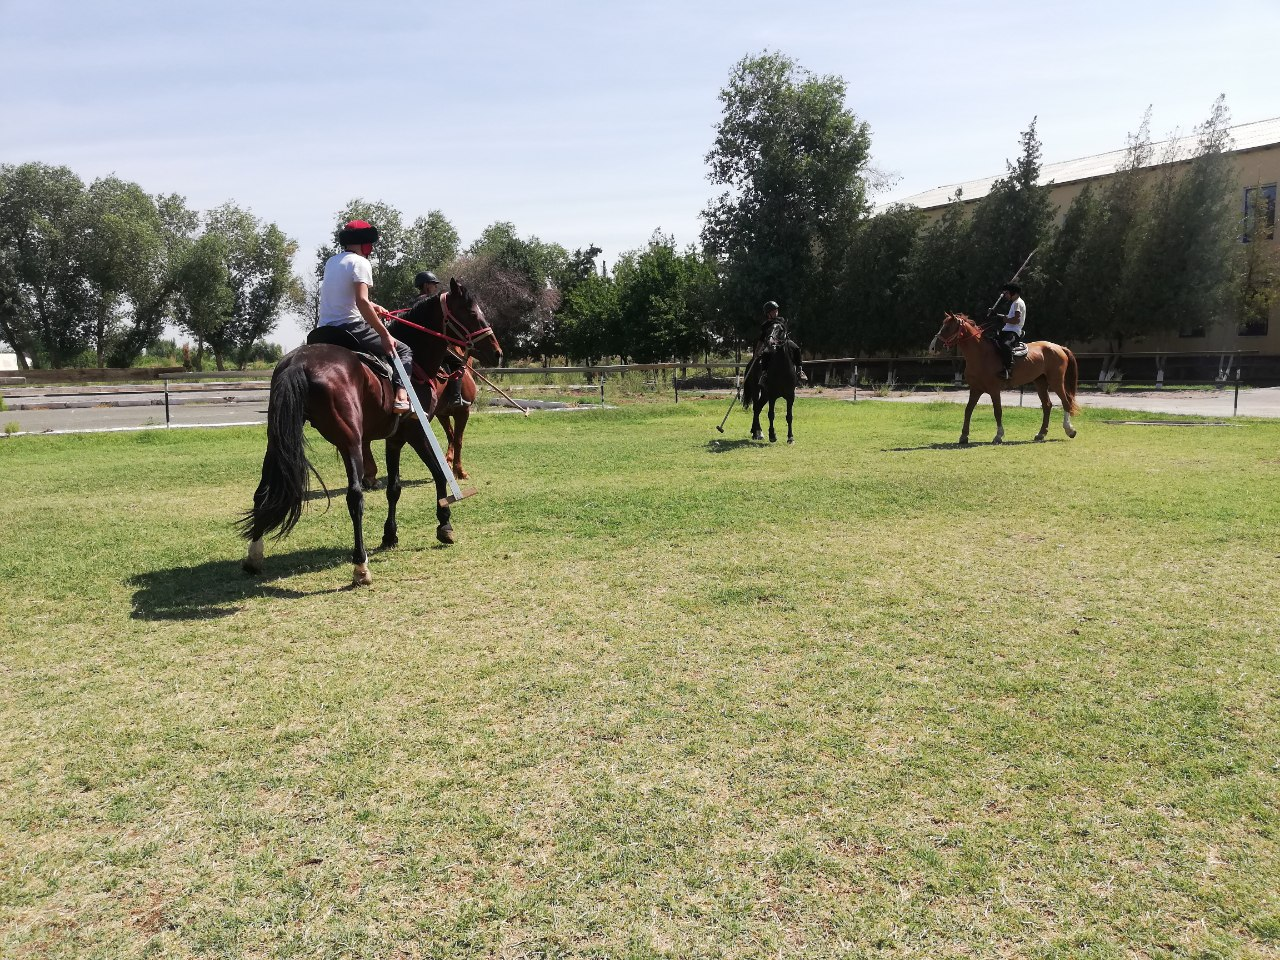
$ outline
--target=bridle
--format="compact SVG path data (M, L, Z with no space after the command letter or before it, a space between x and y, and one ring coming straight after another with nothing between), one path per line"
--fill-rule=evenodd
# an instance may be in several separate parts
M951 348L966 339L981 339L981 334L969 319L960 315L956 315L949 318L956 320L957 326L955 333L948 337L942 333L946 326L946 320L934 338L946 347Z
M443 331L437 331L408 320L404 315L411 312L411 308L395 311L387 311L389 315L395 318L395 322L429 335L443 340L452 345L462 348L464 362L469 359L476 343L487 337L491 339L497 352L501 355L501 347L491 326L486 325L474 331L469 330L454 315L448 304L449 291L442 291L437 295L442 310L443 322Z

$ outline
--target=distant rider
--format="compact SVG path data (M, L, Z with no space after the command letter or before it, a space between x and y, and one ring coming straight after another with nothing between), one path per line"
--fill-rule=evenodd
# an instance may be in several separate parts
M765 318L762 322L760 333L753 347L752 365L769 347L774 338L779 342L795 369L797 383L802 383L805 377L801 363L800 347L790 339L785 319L779 316L779 305L773 301L769 301L764 304Z
M460 406L465 407L471 405L462 397L461 380L464 362L457 354L455 345L450 344L447 348L441 363L440 369L449 376L446 389L441 397L438 405L440 409ZM419 293L419 299L435 297L440 291L441 283L434 273L425 270L417 273L413 282Z
M379 237L378 229L363 220L351 220L337 232L337 241L343 251L332 256L325 262L319 297L319 326L339 327L353 337L362 349L372 354L389 356L395 350L407 370L412 366L412 354L410 348L392 337L382 319L389 313L368 298L372 285L372 268L368 258ZM396 389L393 412L401 414L412 412L405 387L397 376L392 377Z
M1003 318L1005 322L994 338L994 342L1000 355L1003 366L1000 377L1006 380L1010 378L1013 361L1012 353L1014 346L1022 339L1026 317L1026 305L1021 296L1021 286L1016 283L1010 283L1003 286L1000 304L987 312L990 317Z

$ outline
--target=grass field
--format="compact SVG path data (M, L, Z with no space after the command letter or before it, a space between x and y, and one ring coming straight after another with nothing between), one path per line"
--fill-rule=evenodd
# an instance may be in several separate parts
M718 437L725 400L534 416L477 415L467 455L481 495L456 509L457 547L435 547L432 494L416 461L401 506L401 549L374 555L372 588L348 590L350 531L343 499L314 501L291 539L269 547L264 578L244 577L230 521L249 504L264 443L261 429L0 440L0 515L7 544L0 563L0 955L6 958L273 957L1280 957L1280 642L1278 638L1280 424L1129 428L1084 411L1077 441L1065 441L1056 417L1050 443L952 448L962 411L951 404L799 403L796 447L748 443L740 410ZM1039 411L1006 411L1009 440L1030 439ZM330 486L343 483L334 451L318 443L312 454ZM386 500L372 493L365 519L376 544ZM975 439L994 432L986 406L975 417Z

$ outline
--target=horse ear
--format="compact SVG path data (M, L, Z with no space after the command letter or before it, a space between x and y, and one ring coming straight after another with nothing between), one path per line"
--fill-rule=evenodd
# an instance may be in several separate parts
M450 290L452 294L460 296L460 285L454 277L450 277Z

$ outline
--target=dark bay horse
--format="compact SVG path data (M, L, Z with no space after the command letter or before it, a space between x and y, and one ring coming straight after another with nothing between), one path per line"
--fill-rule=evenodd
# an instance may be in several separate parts
M1001 390L1034 383L1042 405L1043 421L1035 441L1044 441L1047 435L1052 406L1049 396L1050 389L1058 395L1063 411L1063 427L1069 438L1077 436L1070 417L1079 411L1076 400L1078 369L1076 358L1068 348L1046 341L1028 342L1026 356L1015 361L1009 380L1001 379L1002 362L996 346L984 338L981 329L967 315L946 313L943 324L930 345L931 352L938 352L938 346L957 347L965 359L965 378L971 392L965 411L960 444L968 444L972 412L983 393L990 394L998 430L992 442L999 445L1003 440Z
M276 530L276 540L287 536L299 519L314 469L307 457L303 428L306 421L339 450L348 479L346 498L354 532L353 581L357 586L371 583L363 533L365 457L370 440L388 439L388 513L381 545L392 548L398 542L395 512L400 493L399 452L406 442L415 449L432 472L437 497L437 539L444 543L454 542L445 480L414 417L392 413L394 391L391 384L371 371L351 349L329 344L307 344L284 356L273 372L268 412L267 447L253 506L238 522L239 531L250 543L243 565L249 573L262 570L264 535ZM468 352L478 342L490 343L499 356L501 351L480 307L463 286L451 279L449 291L418 301L403 319L387 324L393 336L411 346L417 365L433 377L450 342L463 345Z
M759 414L764 406L768 403L769 442L777 442L777 435L774 426L775 406L777 399L786 399L787 443L794 443L793 427L793 406L797 382L795 369L785 345L785 336L780 326L775 326L771 332L771 337L751 364L745 378L742 403L744 409L753 409L751 439L763 440Z

